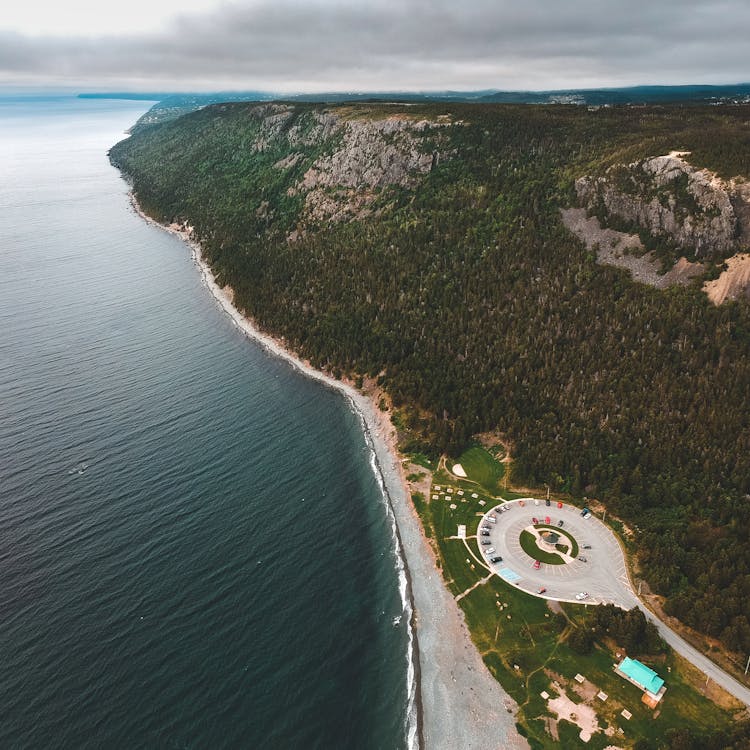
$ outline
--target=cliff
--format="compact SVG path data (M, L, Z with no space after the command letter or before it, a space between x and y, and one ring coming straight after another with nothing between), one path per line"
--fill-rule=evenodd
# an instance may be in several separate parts
M710 171L697 169L684 160L685 152L673 152L668 155L652 157L625 165L620 164L610 167L602 177L582 177L576 180L575 189L579 202L604 223L623 223L632 229L646 231L654 237L665 239L696 259L713 261L730 256L742 250L747 244L750 229L743 190L733 181L723 181Z

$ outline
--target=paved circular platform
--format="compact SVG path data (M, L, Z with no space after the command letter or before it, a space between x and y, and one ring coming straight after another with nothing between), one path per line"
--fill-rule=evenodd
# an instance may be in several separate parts
M526 498L505 503L487 511L479 524L489 526L489 538L495 551L490 556L484 555L485 548L480 545L485 561L489 568L503 579L528 593L555 600L577 602L576 595L582 592L589 594L584 603L613 603L625 607L633 600L633 594L628 577L623 552L613 533L597 517L582 518L581 509L565 504L560 509L554 500L547 507L544 500ZM563 521L562 531L574 537L579 547L579 555L586 558L585 562L578 559L564 564L541 563L539 569L534 568L535 559L531 557L521 548L520 537L522 531L533 524L533 519L545 524L546 517L550 517L550 525L557 527L559 520ZM502 562L490 563L488 557L502 555ZM591 549L584 549L584 545L590 545ZM543 587L546 591L539 593Z

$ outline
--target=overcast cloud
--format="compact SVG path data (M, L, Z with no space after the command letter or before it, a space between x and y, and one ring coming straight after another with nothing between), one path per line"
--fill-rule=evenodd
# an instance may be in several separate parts
M84 88L201 90L258 89L281 92L343 90L544 89L644 84L731 83L750 81L749 33L750 3L746 0L496 0L370 0L366 2L338 0L249 0L218 5L214 11L176 17L168 26L139 32L130 25L126 35L91 33L33 35L15 30L0 19L0 83L19 85L70 85Z

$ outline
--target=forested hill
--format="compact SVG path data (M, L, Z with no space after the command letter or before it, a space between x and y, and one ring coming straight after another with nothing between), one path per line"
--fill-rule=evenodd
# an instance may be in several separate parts
M577 178L678 150L688 153L691 166L710 169L724 179L750 175L750 109L741 106L599 108L492 105L338 105L239 103L213 106L141 131L111 149L111 161L131 177L140 204L159 220L190 223L221 281L234 287L236 305L320 367L338 374L379 376L396 404L403 407L412 423L415 449L456 450L478 432L499 428L513 443L516 479L598 498L636 527L642 563L653 588L668 596L668 610L739 651L750 652L750 526L746 523L750 483L750 310L744 301L714 306L700 290L702 280L661 290L633 282L627 272L605 266L561 224L560 209L575 204ZM716 276L719 268L708 263L704 272Z

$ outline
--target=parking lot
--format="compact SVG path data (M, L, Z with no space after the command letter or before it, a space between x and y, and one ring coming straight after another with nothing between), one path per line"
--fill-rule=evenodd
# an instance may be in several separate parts
M610 530L596 517L583 518L579 508L564 504L560 508L554 500L547 506L545 500L526 498L502 504L503 511L490 509L479 524L489 526L489 539L495 551L491 556L502 556L502 562L490 563L487 554L483 558L490 569L505 580L530 594L562 601L598 603L613 603L624 607L632 606L634 595L627 575L625 561L620 545ZM586 558L585 562L577 559L565 564L551 564L542 562L535 570L535 560L521 548L520 537L522 530L532 526L534 517L543 524L548 516L552 525L557 527L559 520L563 521L562 530L575 538L579 547L579 555ZM583 593L588 595L584 598L575 598Z

